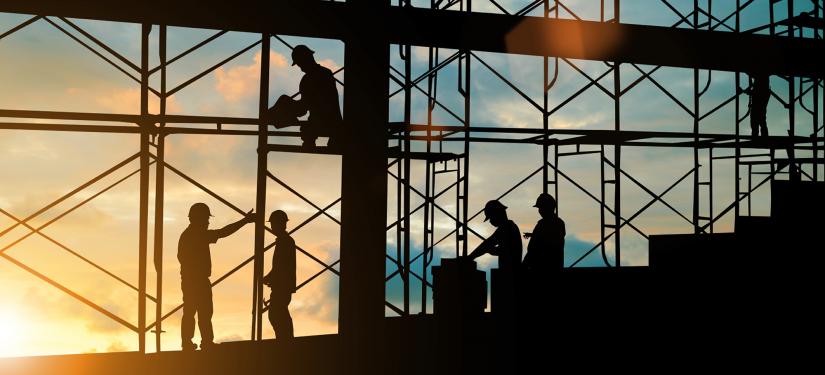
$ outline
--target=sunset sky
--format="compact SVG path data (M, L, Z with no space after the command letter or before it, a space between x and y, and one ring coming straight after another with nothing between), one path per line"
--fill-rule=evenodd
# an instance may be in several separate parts
M12 109L139 114L139 85L42 19L0 41L0 109ZM21 219L140 150L138 135L0 130L0 209ZM137 350L136 334L7 261L0 258L0 356ZM133 285L137 285L138 213L138 179L135 175L43 230L45 234L95 262ZM296 93L302 72L291 64L289 48L273 37L270 52L256 46L171 97L166 104L169 114L257 117L261 53L270 53L270 104L280 95ZM255 137L174 135L167 138L166 161L244 210L255 208ZM132 323L137 323L137 293L36 234L8 249L8 254ZM480 143L471 147L470 176L471 215L541 166L540 147ZM206 202L213 211L213 229L236 220L241 216L172 172L166 171L163 311L176 307L181 302L177 239L188 223L186 215L191 203ZM541 113L476 60L472 68L472 126L542 128ZM269 170L322 208L339 198L341 173L339 156L271 153ZM693 124L689 115L647 80L622 97L622 129L691 132ZM337 332L338 279L328 271L294 295L291 306L297 336ZM249 339L252 273L249 265L214 288L216 341ZM692 149L624 148L622 162L625 170L658 194L692 168ZM599 205L565 180L559 189L559 214L567 223L566 253L568 264L599 241ZM552 129L613 129L613 101L593 87L549 118ZM174 87L257 40L260 35L230 32L169 67L168 87ZM541 104L542 98L542 58L477 52L478 56ZM140 63L140 25L80 20L71 20L136 64ZM339 226L322 215L294 234L297 244L328 264L339 259ZM213 281L253 254L253 229L251 225L212 246ZM502 200L523 233L531 230L539 216L532 206L542 187L540 172ZM623 0L621 22L671 26L679 17L662 3L644 0ZM647 234L689 233L691 225L658 202L633 222ZM266 210L283 209L290 215L289 229L313 215L316 210L270 180ZM594 155L562 158L560 169L591 192L599 192L599 159ZM653 76L678 99L692 108L693 70L662 67ZM30 222L36 228L138 168L135 161ZM289 44L308 44L321 64L335 70L343 66L343 42L283 36ZM714 207L717 213L734 198L732 161L714 163ZM701 100L703 114L735 93L734 73L713 71L710 88ZM550 95L551 108L588 83L587 79L560 60L558 80ZM167 55L171 58L217 31L169 27ZM622 231L622 265L647 265L647 240L630 229ZM457 66L454 62L439 75L439 100L452 111L462 115L464 106L456 90ZM701 122L702 132L734 133L733 102ZM650 196L627 180L622 180L622 215L628 217L650 200ZM692 187L688 178L664 198L688 218L691 214ZM768 23L767 0L758 0L742 13L742 29ZM775 98L768 106L770 134L785 134L789 114ZM179 350L179 312L164 322L163 350ZM599 2L570 0L563 3L582 19L599 20ZM323 268L319 264L300 254L297 259L299 283ZM425 96L414 94L412 123L426 124ZM26 20L31 16L0 13L0 34ZM760 189L754 197L754 215L768 215L768 189ZM426 70L427 49L418 47L412 53L414 77ZM387 223L396 221L395 180L389 177ZM420 253L424 215L413 215L414 254ZM21 226L0 237L0 250L31 231ZM403 95L390 99L390 122L403 119ZM437 239L450 232L455 224L442 214L436 215ZM609 69L603 62L575 62L592 77ZM797 134L810 134L811 118L797 110ZM454 256L453 237L437 248L435 260ZM713 15L725 18L735 5L731 2L713 2ZM440 108L434 112L435 124L456 125L457 120ZM641 75L633 66L622 66L622 87ZM495 229L478 216L470 225L485 237ZM388 284L388 299L401 304L398 277ZM149 294L155 295L155 273L151 265L152 224L150 220ZM773 76L771 86L780 97L787 97L787 83ZM455 212L454 190L438 201L449 212ZM157 65L157 26L151 34L151 66ZM717 231L732 231L733 215L728 215L715 226ZM517 10L530 2L526 0L502 0L506 9ZM415 163L416 188L423 191L423 164ZM413 311L420 309L420 284L413 282ZM488 1L474 1L474 10L498 12ZM486 256L479 259L481 269L495 268L496 258ZM387 253L395 254L395 231L387 232ZM604 266L596 251L580 265ZM15 224L14 219L0 213L0 232ZM670 1L685 15L694 1ZM391 49L393 67L403 70L396 46ZM797 1L796 13L811 10L811 2ZM786 18L786 5L776 6L776 18ZM154 322L155 305L148 302L148 322ZM150 113L158 112L157 98L150 100ZM599 82L612 89L612 74ZM443 187L453 182L446 175L436 186ZM71 31L62 20L52 17L53 22ZM748 97L741 97L740 108L745 111ZM148 348L154 351L154 336L148 337ZM458 143L448 145L446 151L458 151ZM329 214L339 219L339 204ZM275 336L265 323L265 338ZM709 72L702 71L699 78L703 85ZM269 270L271 257L268 253L264 269ZM441 50L442 59L455 51ZM750 132L745 120L741 132ZM26 121L4 118L0 122ZM390 93L399 87L390 82ZM156 75L151 85L159 87Z

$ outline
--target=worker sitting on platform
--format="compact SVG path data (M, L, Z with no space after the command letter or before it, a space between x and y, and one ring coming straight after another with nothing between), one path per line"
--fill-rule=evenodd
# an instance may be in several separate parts
M564 238L566 234L564 221L558 217L556 212L557 204L555 199L547 193L542 193L538 197L534 206L538 209L541 218L537 223L532 233L524 233L525 239L529 239L527 250L523 263L525 270L533 276L546 270L559 271L564 268Z
M271 288L268 317L276 334L276 338L280 340L288 340L294 338L293 323L288 307L292 296L296 289L296 244L286 229L288 218L285 212L281 210L271 212L269 219L272 231L276 236L275 248L273 254L271 271L263 277L262 283Z
M769 79L769 75L762 72L750 73L751 77L750 87L744 91L749 94L750 123L752 132L752 136L767 136L768 132L766 118L767 106L770 98L771 92Z
M309 112L309 117L305 125L301 126L303 146L313 148L318 137L324 135L329 136L328 147L337 147L338 137L342 122L336 81L331 70L317 63L313 55L315 53L303 44L293 47L292 53L293 65L297 65L305 74L299 85L300 99L296 100L283 94L270 110L270 119L277 128L298 125L297 118L302 116Z
M213 309L211 283L209 279L211 275L211 263L210 244L216 243L218 239L226 237L234 233L246 224L254 222L256 216L251 209L242 219L217 230L208 230L209 219L212 215L207 205L203 203L195 203L190 207L189 216L190 225L184 230L179 239L177 256L181 267L181 282L183 297L183 314L181 326L182 347L184 351L193 351L197 346L191 341L194 335L195 319L195 314L198 313L198 324L201 336L201 350L210 349L214 344L214 338L211 321Z
M498 257L498 270L491 276L492 286L492 307L494 312L513 313L515 309L517 287L516 286L522 265L522 243L519 228L513 221L508 218L506 211L507 207L497 200L492 200L487 202L484 209L485 221L489 221L496 229L494 233L479 245L467 256L471 259L475 259L485 254L490 254Z

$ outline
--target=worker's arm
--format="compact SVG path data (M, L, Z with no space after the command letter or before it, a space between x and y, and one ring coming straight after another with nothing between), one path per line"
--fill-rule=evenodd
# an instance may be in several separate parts
M294 109L296 117L300 117L305 115L308 111L309 110L308 105L306 100L304 100L304 95L302 94L300 99L294 101Z
M263 277L261 280L262 284L267 286L271 286L270 285L272 281L272 271L270 271L270 272L263 276Z
M251 209L243 218L233 223L227 225L220 229L216 230L214 234L218 238L223 238L228 236L234 233L246 224L251 223L255 221L255 213Z
M499 255L496 246L499 242L498 240L499 232L498 228L491 236L486 239L472 251L469 255L470 259L475 259L487 253L494 255Z

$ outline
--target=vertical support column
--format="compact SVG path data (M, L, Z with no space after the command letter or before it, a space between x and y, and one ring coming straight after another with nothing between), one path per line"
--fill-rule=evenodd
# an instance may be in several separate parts
M140 103L141 117L140 154L139 158L140 168L139 221L139 255L138 264L139 268L138 297L138 320L139 352L146 353L146 298L148 228L148 201L149 179L149 129L152 125L148 117L148 87L149 71L148 64L149 42L149 35L151 31L151 25L143 23L141 37L141 86Z
M699 169L699 146L698 142L699 120L699 69L693 68L693 84L694 88L693 93L694 104L693 109L693 130L694 138L693 157L694 161L693 184L692 220L694 228L694 233L698 234L700 230L699 218L700 214L699 199L700 192ZM694 0L693 15L693 28L698 31L699 15L699 7L698 0Z
M615 267L621 267L621 171L621 146L618 142L614 147L614 206L615 240ZM614 67L614 91L615 131L619 132L621 128L620 123L620 96L621 92L620 69L620 64L617 60ZM620 23L620 0L614 0L614 4L615 20L617 24Z
M163 274L163 226L164 204L164 178L165 166L164 162L165 146L165 135L162 130L165 126L165 122L161 121L159 125L160 129L156 142L155 187L154 237L154 263L156 274L155 344L157 353L161 351L162 318ZM161 67L160 72L160 101L159 114L162 118L166 113L166 25L161 25L159 31L159 63Z
M549 138L547 132L549 128L548 102L549 102L549 58L546 56L543 57L543 97L542 120L542 124L544 132L542 139L544 141L542 145L542 193L548 193L549 177L549 168L548 164L549 152L550 147L547 142ZM543 0L543 14L544 18L549 18L549 0ZM553 184L557 184L556 180ZM558 199L557 195L555 198Z
M468 256L469 221L468 214L470 163L470 142L469 142L471 122L471 76L472 56L469 50L465 50L464 71L463 93L464 99L464 126L465 134L463 160L464 162L464 175L462 189L462 198L459 217L463 229L462 256ZM466 12L472 12L472 0L466 0Z
M734 210L734 220L740 216L740 160L741 156L740 141L740 97L742 92L740 89L740 73L738 70L735 74L735 89L736 97L734 111L735 140L734 157L734 199L733 201L735 205ZM739 33L741 24L740 14L741 12L741 0L736 0L735 25L735 33Z
M253 280L252 340L262 340L263 284L259 281L263 278L264 260L266 205L267 163L268 155L267 146L268 142L267 131L267 125L264 119L268 109L269 93L270 38L268 33L262 34L259 110L259 126L257 154L256 206L255 210L257 214L255 224L254 238L255 246Z
M431 142L432 131L430 127L433 125L433 111L435 104L434 96L437 91L437 82L438 72L427 76L428 85L427 90L428 103L427 110L426 153L429 154L432 149L432 140ZM424 227L422 263L421 274L426 276L427 270L427 254L431 241L431 232L429 232L430 224L431 220L432 206L430 202L425 199L423 218ZM431 191L432 162L425 161L425 198L433 195ZM438 49L431 47L428 50L428 72L432 71L434 67L438 65ZM427 300L428 296L426 283L421 282L421 313L427 313ZM457 238L461 238L463 231L458 222L456 234ZM458 192L461 188L459 179L459 185L455 187ZM458 167L460 170L460 161Z
M708 209L708 220L710 224L709 227L709 231L711 234L714 233L714 221L713 198L713 163L714 165L713 147L708 147L708 168L709 170L707 183L708 189L708 200L709 204Z
M340 275L339 330L342 341L345 372L364 373L364 367L381 369L380 343L383 339L383 327L385 292L386 215L387 207L387 175L386 171L388 102L389 46L384 34L374 32L381 29L386 18L382 16L388 9L389 1L352 0L347 2L348 19L353 20L369 13L375 22L367 23L351 22L345 42L345 65L344 122L349 129L342 160L341 253Z
M812 133L813 155L814 162L813 167L814 168L813 175L814 181L819 181L819 171L820 167L819 160L819 135L818 137L820 122L819 112L820 110L820 85L822 81L819 77L812 78L813 90L813 106L812 121L813 129ZM818 18L822 17L821 10L822 9L819 2L815 2L814 7L814 17ZM819 30L814 30L814 38L820 40L822 39L821 35Z
M411 190L410 186L412 174L411 173L411 161L409 156L404 156L403 161L403 191L404 233L403 244L404 248L403 253L403 285L404 303L403 310L405 315L410 315L410 247L411 243L410 232L411 217L410 208L410 200ZM411 122L411 67L411 45L403 45L405 62L404 71L404 122L406 126L410 126ZM403 150L406 152L411 152L410 131L405 131L404 145Z
M787 135L791 137L795 136L795 127L796 77L789 75L788 78L788 103L789 127ZM796 172L797 165L796 164L795 151L796 145L792 143L788 145L787 151L789 179L796 180L800 179L800 173ZM787 16L789 19L793 16L794 0L787 0ZM794 27L791 25L787 25L787 38L794 38ZM801 169L801 165L799 165L800 171Z

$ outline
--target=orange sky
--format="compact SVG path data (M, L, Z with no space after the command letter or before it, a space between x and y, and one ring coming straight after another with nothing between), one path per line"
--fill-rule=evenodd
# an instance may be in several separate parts
M0 108L119 113L139 113L139 90L137 84L40 20L0 42L0 83ZM22 218L138 151L138 136L126 135L32 132L1 130L0 139L0 208ZM135 334L0 258L0 356L132 350L138 348ZM133 177L43 230L46 234L130 282L137 285L138 178ZM166 159L171 164L246 211L255 206L255 137L177 135L167 138ZM256 47L168 99L168 113L249 117L256 117L261 51ZM137 321L137 294L35 234L9 249L7 253L133 323ZM237 220L239 215L172 173L166 173L164 226L164 312L181 303L176 249L178 236L187 224L186 211L193 202L207 202L213 211L212 228ZM471 213L540 166L541 149L487 144L472 146ZM336 156L277 154L269 158L269 170L322 208L336 199L340 191L340 160ZM475 120L486 126L541 127L541 116L482 67L474 68ZM297 292L291 304L296 336L337 332L337 280L328 272ZM216 287L214 321L217 341L249 339L252 274L249 266ZM625 150L622 158L629 172L658 193L685 173L692 163L692 151ZM562 183L558 207L568 226L568 243L591 244L599 239L598 205L568 183ZM256 39L254 34L230 33L169 69L170 86L176 85ZM597 91L550 118L553 128L612 128L612 107ZM669 104L653 87L642 85L626 99L651 116L629 117L628 126L666 127L675 131L691 125L679 110L655 111ZM321 216L295 234L297 244L328 264L338 259L338 225ZM253 254L253 228L249 226L212 246L213 280ZM480 54L531 94L540 93L540 58ZM138 25L77 21L133 61L138 61ZM301 71L290 65L288 48L273 41L270 91L273 97L296 92ZM529 231L538 217L531 202L541 189L540 177L535 177L503 200L522 231ZM312 207L270 181L267 192L268 211L281 208L289 214L291 227L316 213ZM692 230L678 217L657 203L635 222L649 233L677 233ZM598 159L583 156L563 159L560 166L590 191L598 192ZM134 161L121 170L30 222L38 226L138 168ZM320 62L334 70L343 65L343 50L340 42L290 38L310 44ZM171 28L169 45L170 57L210 35L214 31ZM629 233L623 241L625 264L647 265L646 241ZM623 206L628 217L651 198L640 189L625 182ZM164 350L179 350L179 313L164 322ZM670 193L671 204L689 214L691 187L687 182ZM569 69L560 75L558 95L578 89L584 81ZM298 282L321 270L321 265L298 255ZM678 93L689 89L684 71L674 70L665 84ZM27 16L0 14L0 31L24 21ZM388 222L395 221L395 181L389 178ZM20 226L0 238L0 249L29 232ZM491 234L493 228L477 219L470 226L482 235ZM455 81L453 68L443 90L447 102ZM426 63L426 49L416 48L413 55L417 64ZM447 232L455 224L439 216L436 227ZM0 214L0 231L15 224L11 218ZM423 217L414 216L412 231L421 234ZM494 257L479 258L482 269L495 266ZM155 295L155 272L149 271L149 292ZM456 210L451 196L439 202L448 210ZM715 171L722 178L730 178L732 169L721 167ZM727 127L728 119L710 119L711 126ZM734 196L729 186L720 188L719 197ZM605 68L600 63L584 64L589 72ZM448 257L454 249L445 246L436 250ZM717 229L729 229L732 221L727 217ZM388 232L388 247L394 246L395 234ZM154 318L154 304L148 303L150 323ZM762 190L754 200L766 199L768 193ZM757 213L766 213L766 206L756 204ZM157 100L152 100L149 112L157 111ZM449 121L449 116L440 111L438 120ZM274 335L265 323L265 338ZM329 214L339 218L338 205Z

